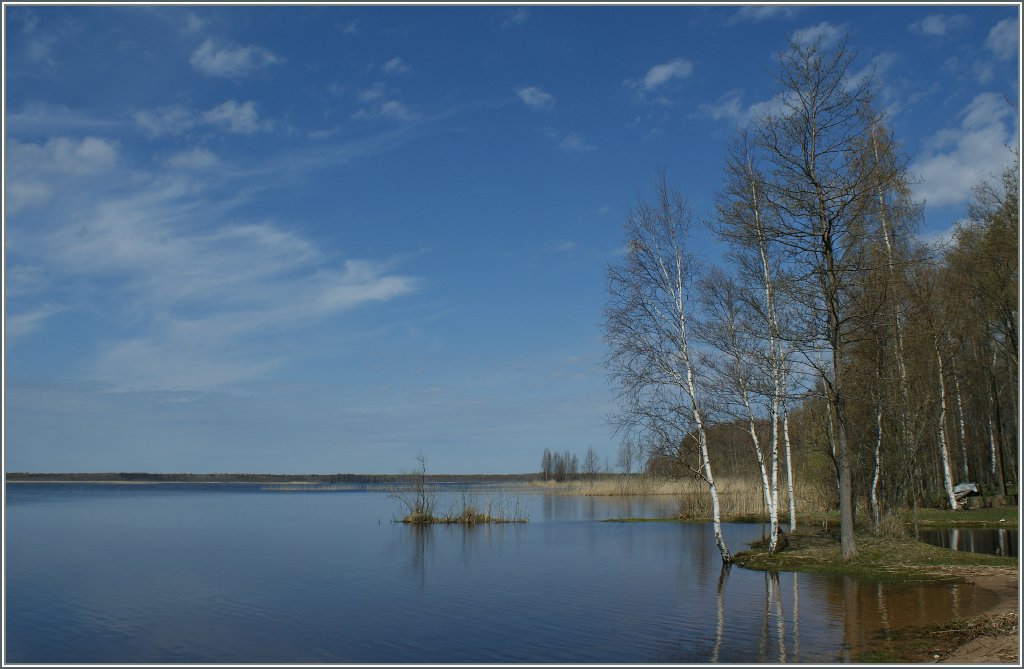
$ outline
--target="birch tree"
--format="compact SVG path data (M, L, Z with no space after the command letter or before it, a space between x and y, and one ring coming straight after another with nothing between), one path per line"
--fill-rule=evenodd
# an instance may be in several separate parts
M802 323L801 345L807 349L824 347L828 354L822 373L825 395L835 419L835 439L838 476L842 557L846 560L856 555L853 508L854 501L847 410L845 355L851 333L857 325L857 314L848 309L847 292L859 269L855 261L858 243L863 239L863 212L880 180L875 164L850 159L859 142L869 135L871 124L871 78L855 81L848 75L853 58L843 41L831 51L822 47L820 40L810 44L791 39L789 49L780 56L781 111L757 123L756 145L763 157L768 205L777 213L772 235L785 249L796 279L793 292L808 316ZM804 355L809 365L815 358Z
M611 378L620 390L621 411L618 422L623 429L655 438L662 447L682 452L692 446L698 459L691 469L706 485L711 502L715 539L724 564L733 561L721 531L721 509L709 451L705 400L700 369L690 346L690 323L694 286L700 269L686 247L693 214L679 192L668 188L663 172L657 180L654 203L641 202L627 214L624 226L626 254L621 264L607 268L609 299L605 309L605 336L609 349L608 369Z

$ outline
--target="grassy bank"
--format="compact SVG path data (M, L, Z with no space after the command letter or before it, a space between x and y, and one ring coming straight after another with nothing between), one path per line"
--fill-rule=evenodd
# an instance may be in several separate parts
M736 564L751 569L774 571L800 571L849 575L883 581L933 581L957 582L984 573L1017 573L1018 558L996 556L949 550L911 539L884 537L862 534L857 536L857 557L845 561L841 559L837 532L820 531L812 534L797 533L787 536L784 548L774 554L769 554L765 542L759 542L752 545L750 550L742 551L734 555Z

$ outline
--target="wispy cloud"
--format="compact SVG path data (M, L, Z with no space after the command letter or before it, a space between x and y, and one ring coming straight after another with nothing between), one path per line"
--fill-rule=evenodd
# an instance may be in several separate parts
M997 23L990 31L986 39L985 45L999 60L1008 60L1017 56L1019 44L1018 22L1016 18L1008 18Z
M516 93L523 103L532 109L537 110L543 110L552 108L555 103L555 98L550 94L535 86L522 86L515 89Z
M94 377L122 389L203 389L260 376L288 356L281 348L267 344L273 338L302 330L354 308L415 293L419 281L396 272L397 262L338 258L321 250L315 241L271 220L246 221L230 214L245 198L227 199L217 194L217 178L197 180L172 175L127 178L127 166L103 193L74 189L34 218L23 220L18 244L59 283L73 282L83 294L95 292L97 308L107 310L110 323L131 322L133 327L107 336L90 368ZM15 324L17 333L41 327L54 308L28 304ZM205 153L194 152L177 156L185 162L208 159Z
M166 163L171 168L191 170L202 170L209 169L218 165L220 161L213 152L200 146L192 149L175 153L167 158Z
M400 74L410 72L411 67L399 57L394 57L382 64L380 68L382 71L388 74Z
M1005 121L1013 116L1014 110L1002 97L992 93L981 93L973 99L963 111L960 127L943 129L926 139L922 156L910 166L910 171L922 180L914 189L915 197L926 200L929 205L938 206L966 202L973 186L996 176L1012 158L1007 147L1017 140Z
M677 58L670 61L656 65L649 69L642 80L643 86L647 91L652 91L670 81L674 79L686 79L693 73L693 65L690 61L683 58Z
M386 88L382 82L377 82L369 87L361 90L355 95L358 102L365 103L379 99L385 95Z
M746 6L739 9L729 20L730 23L735 23L747 21L752 22L759 22L770 19L783 18L790 18L796 15L799 11L797 7L790 5L762 5L758 6Z
M581 135L574 131L563 138L558 145L559 150L570 153L588 153L594 151L597 147L589 142Z
M383 116L394 120L405 121L415 120L420 118L421 114L409 108L403 103L397 100L389 100L382 103L379 108L379 113Z
M519 26L525 23L529 16L529 12L524 8L521 7L505 14L501 24L503 28Z
M780 114L786 109L787 95L783 94L777 94L770 99L753 103L749 105L743 104L743 91L733 90L727 92L721 96L713 103L699 105L698 110L698 115L715 120L730 120L740 127L745 126L765 116Z
M551 245L547 248L550 252L570 252L577 248L577 243L571 240L566 240Z
M958 29L965 27L969 22L968 16L961 14L936 14L927 16L909 25L908 29L913 32L929 36L944 36Z
M422 114L398 99L394 95L383 82L376 82L371 86L357 92L355 98L363 106L351 114L352 118L361 119L380 117L402 122L412 121L421 118Z
M822 23L796 31L792 36L794 41L802 45L810 45L820 41L821 48L828 48L837 43L844 35L846 31L845 25L836 25L824 20Z
M252 101L240 103L233 100L229 100L203 113L202 117L205 122L234 134L250 135L262 131L269 130L272 126L271 122L260 117Z
M359 19L352 19L352 20L335 24L336 29L342 34L349 35L357 33L359 28Z
M202 18L193 13L190 13L185 16L184 23L184 30L190 34L195 34L200 32L209 24L208 20Z
M26 312L9 314L5 320L4 330L8 340L21 338L39 329L45 320L62 311L61 307L45 305Z
M7 166L6 203L9 214L45 204L55 195L58 181L63 177L97 177L109 173L117 164L119 156L118 145L112 141L91 136L80 139L61 137L54 137L41 144L11 140L7 144Z
M228 100L208 110L201 112L178 105L153 109L139 110L133 114L133 119L151 138L167 135L181 135L202 124L213 126L230 133L247 135L270 130L273 126L272 121L261 117L253 101L238 102L234 100Z
M101 118L80 110L73 109L67 106L38 101L29 101L18 109L9 110L6 116L8 133L18 136L24 134L53 135L71 132L106 132L124 123L120 120L112 118Z
M117 144L110 140L90 136L79 140L66 137L55 137L48 140L43 144L23 143L13 139L8 146L8 166L16 173L44 174L48 173L86 175L107 171L113 167L118 157Z
M269 66L282 63L284 60L266 48L252 45L246 46L233 46L220 43L213 39L207 39L193 52L190 61L194 69L209 76L229 78L245 77Z

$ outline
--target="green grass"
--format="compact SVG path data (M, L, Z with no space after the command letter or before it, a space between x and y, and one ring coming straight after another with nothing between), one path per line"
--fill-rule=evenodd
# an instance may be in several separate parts
M1016 558L960 552L934 546L910 539L900 539L861 534L856 537L858 555L849 560L841 560L837 533L818 532L813 534L795 534L787 536L788 545L775 554L769 554L764 541L752 544L751 549L737 553L734 557L737 564L745 568L772 571L801 571L849 575L883 581L960 581L969 576L987 570L1016 570L1018 563Z
M998 527L1017 528L1019 523L1019 510L1017 506L998 508L985 508L970 510L953 511L946 509L918 509L918 524L926 526L953 527ZM902 513L903 519L907 524L911 523L913 514L910 510Z

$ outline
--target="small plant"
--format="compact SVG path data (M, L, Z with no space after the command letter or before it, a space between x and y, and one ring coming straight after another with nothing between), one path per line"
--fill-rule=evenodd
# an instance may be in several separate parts
M410 475L411 483L409 489L396 491L390 496L402 503L406 508L407 513L401 521L408 524L427 524L435 521L434 512L436 505L436 501L433 495L428 489L426 477L426 460L422 452L417 455L418 469Z

